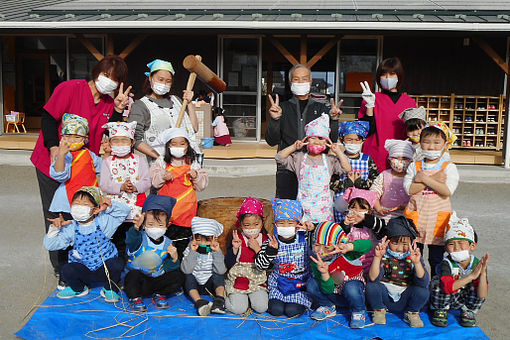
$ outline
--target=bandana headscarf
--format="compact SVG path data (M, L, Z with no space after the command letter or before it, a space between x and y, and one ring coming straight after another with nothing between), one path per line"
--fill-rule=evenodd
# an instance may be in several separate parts
M271 201L274 215L274 222L281 220L291 220L300 221L303 214L302 206L300 202L295 200L283 199L275 198Z
M364 139L368 136L368 134L370 126L369 122L365 121L345 121L340 124L339 131L339 135L342 139L345 135L350 134L356 134L360 136Z
M61 134L78 135L83 137L87 137L89 130L88 121L87 119L74 114L65 113L62 119Z
M467 218L461 218L457 217L456 212L453 212L450 218L449 223L448 229L445 236L445 243L451 240L466 240L472 243L475 242L474 231Z
M147 77L152 73L159 70L165 70L169 71L173 76L175 73L174 69L171 63L163 60L157 59L155 59L155 60L147 64L147 66L150 70L150 72L144 72Z
M397 237L410 237L412 241L416 238L417 234L414 224L412 221L403 216L401 216L394 218L390 219L386 227L386 231L385 233L388 238Z
M355 198L362 198L366 200L369 204L371 208L373 208L376 201L377 201L378 197L377 193L373 191L366 190L360 189L353 187L349 187L345 192L343 195L344 200L348 202L349 202Z
M444 122L438 121L439 122L435 122L427 124L426 127L430 127L428 126L434 127L442 131L446 135L447 149L452 148L453 144L457 139L457 137L453 132Z
M306 137L321 137L329 140L330 128L329 119L329 115L323 113L320 117L312 121L306 125L304 129L305 129Z
M134 138L135 130L137 123L138 122L134 121L129 123L121 122L110 122L103 125L102 127L108 129L110 138L118 136L127 137L133 140Z
M95 203L99 206L101 197L103 196L101 191L99 187L93 186L85 186L76 191L77 192L84 192L90 194L93 198Z
M393 139L389 139L385 141L385 148L388 152L390 157L403 157L413 159L414 153L414 149L411 142L407 141Z
M347 235L343 229L339 224L332 222L323 222L317 226L314 232L314 242L324 245L336 245L342 243L347 243L348 239Z
M411 119L419 119L425 122L427 114L426 109L422 106L421 106L417 108L408 108L397 116L405 121L407 121Z
M264 207L263 203L251 197L247 197L243 202L239 210L236 215L237 219L236 223L236 227L240 227L240 223L239 219L242 215L250 213L250 214L254 214L258 215L262 218L264 218Z
M223 232L224 228L222 224L217 221L213 219L204 218L198 217L193 217L191 225L191 229L193 234L199 234L205 236L212 236L219 237Z
M153 210L161 210L165 212L170 218L172 214L172 210L176 203L176 199L170 196L156 195L152 194L147 197L144 203L142 208L142 212Z

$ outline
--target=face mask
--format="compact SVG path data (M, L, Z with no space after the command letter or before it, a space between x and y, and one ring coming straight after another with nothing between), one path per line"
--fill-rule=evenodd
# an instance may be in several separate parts
M122 157L128 155L131 151L131 146L113 146L111 147L112 151L112 154L116 156Z
M307 147L308 152L312 153L313 154L319 154L325 151L326 147L325 145L312 145L308 144Z
M456 262L462 262L468 259L469 259L470 255L468 250L463 250L461 251L455 252L451 252L450 255L451 259Z
M380 79L380 83L382 88L389 91L395 88L396 88L398 82L398 78L386 78L384 79Z
M291 238L291 237L295 236L296 232L296 228L294 227L277 227L277 231L278 235L285 239Z
M386 251L387 255L388 255L393 258L400 260L407 258L409 255L410 257L410 251L409 251L405 253L397 252L393 251L388 248Z
M420 141L420 137L419 135L417 136L409 136L410 141L412 141L414 143L419 143Z
M208 245L199 245L198 249L197 247L197 252L200 254L208 254L211 250L210 246Z
M185 154L186 150L186 148L182 147L170 147L170 154L174 157L178 158L182 158Z
M294 95L298 96L302 96L307 95L310 91L310 84L309 82L301 83L294 83L294 81L291 85L291 91Z
M80 149L84 146L84 142L80 142L76 143L72 143L70 146L70 151L76 151Z
M151 239L156 240L157 240L164 235L167 229L165 228L145 228L145 231L146 233Z
M154 83L150 86L155 94L162 96L166 94L170 91L170 85L168 85L156 82L152 82Z
M433 160L437 159L441 157L443 153L443 150L423 150L422 148L421 153L425 159L432 160Z
M91 208L90 206L78 205L72 205L71 210L71 214L74 220L81 222L88 220L92 216L91 212Z
M96 89L102 94L108 94L114 91L118 86L117 82L116 82L105 76L101 74L95 82Z
M391 158L390 161L390 165L393 170L399 173L401 173L407 171L408 165L409 167L410 161L408 160L402 160Z
M345 151L349 154L355 155L356 154L360 152L362 147L362 144L344 144Z
M259 233L260 233L260 229L243 229L243 233L246 237L250 238L254 238L258 237Z

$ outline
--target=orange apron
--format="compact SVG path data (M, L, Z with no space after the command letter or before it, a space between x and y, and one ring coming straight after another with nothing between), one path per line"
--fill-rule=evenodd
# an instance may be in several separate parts
M187 174L191 169L190 165L175 166L175 167L169 164L165 169L173 174L174 180L166 182L158 192L159 195L169 196L175 198L177 201L172 212L171 223L180 226L187 227L191 227L191 219L196 216L197 210L197 196L189 175Z
M424 244L440 245L444 245L444 236L452 212L450 197L443 197L439 195L431 188L427 187L423 191L411 196L408 204L403 214L408 218L413 220L417 228L418 233L417 242ZM426 175L432 175L440 171L445 171L449 163L445 161L438 170L424 170ZM416 172L422 170L422 161L416 161Z
M80 149L82 150L72 151L71 154L73 158L71 169L71 176L69 180L65 182L65 186L68 199L70 204L72 204L72 200L75 193L84 186L97 186L98 184L97 177L93 160L88 149Z

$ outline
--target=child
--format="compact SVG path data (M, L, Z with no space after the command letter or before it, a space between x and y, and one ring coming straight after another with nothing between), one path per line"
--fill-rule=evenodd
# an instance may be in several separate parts
M61 132L61 138L59 146L57 158L50 166L50 176L57 181L61 183L54 195L50 206L49 211L56 213L60 212L71 213L71 203L74 195L77 190L84 186L98 186L97 175L101 170L101 158L83 146L88 138L89 127L87 119L73 114L64 114L62 121ZM67 214L65 218L69 218Z
M331 221L333 218L333 202L329 186L330 179L333 174L343 175L345 171L350 171L350 164L346 157L336 143L332 143L328 136L330 131L328 115L323 115L305 126L306 137L302 141L298 140L292 145L280 151L275 158L277 162L281 164L287 169L295 172L298 179L298 191L297 200L301 202L304 212L304 220L316 223L323 221ZM328 155L327 146L338 156ZM298 152L303 146L307 147L308 153Z
M457 138L443 122L437 122L424 128L420 136L421 152L423 159L415 162L410 165L404 178L404 188L411 197L408 205L404 212L405 216L412 219L418 230L417 242L423 254L424 244L428 245L429 255L428 259L431 270L431 275L434 276L436 267L442 260L444 249L444 235L451 213L451 203L450 199L458 185L459 175L455 164L444 159L443 154Z
M402 216L389 220L386 229L386 237L376 246L375 255L369 273L369 281L366 287L366 294L368 302L373 310L373 323L386 325L386 310L393 312L406 311L404 315L404 321L412 327L423 327L424 325L419 315L420 310L428 303L429 293L428 286L430 279L420 252L414 241L416 237L416 231L411 221Z
M409 108L400 113L398 117L404 120L407 135L409 140L412 144L415 150L418 151L420 144L420 136L421 132L426 125L426 119L427 113L424 107L422 106L416 108Z
M143 312L148 310L141 297L152 296L152 301L158 309L168 308L169 304L164 296L178 291L184 282L184 276L180 270L180 263L178 257L177 250L173 245L171 240L164 236L176 200L171 197L156 195L149 195L143 204L142 215L134 217L134 225L129 229L126 241L129 258L127 265L128 272L124 280L124 288L134 311Z
M227 147L231 145L232 143L229 133L228 127L227 127L223 113L225 111L221 108L217 107L213 109L214 122L213 120L212 125L214 127L214 131L215 143L219 145L223 145Z
M488 253L480 260L471 254L477 247L477 236L467 219L458 219L454 212L450 220L450 226L445 236L446 254L437 271L438 276L433 279L431 286L431 300L430 307L433 313L431 321L435 326L444 327L448 326L448 309L461 309L460 324L465 327L474 327L476 323L476 313L480 309L488 294L487 269L490 257Z
M191 230L193 234L193 239L185 250L181 265L181 269L185 276L185 289L194 302L198 315L205 316L211 313L225 314L225 282L224 275L226 271L224 260L224 256L221 250L217 238L223 233L223 225L212 219L194 217L192 221ZM215 293L214 302L210 302L201 298L200 294L208 294L207 293Z
M208 186L208 177L207 172L199 167L197 163L193 163L195 158L195 151L190 146L190 140L185 130L181 128L170 128L162 132L158 137L165 146L165 152L164 156L160 156L150 167L150 174L153 187L159 189L157 194L176 198L177 202L173 210L171 220L172 225L167 230L166 236L175 240L174 244L178 251L180 259L189 241L191 222L197 213L197 200L196 191L202 191Z
M376 202L375 207L375 215L388 221L392 218L403 215L403 212L409 201L409 196L404 189L403 182L408 166L413 160L414 149L409 141L396 140L392 139L385 142L385 148L388 152L389 156L390 169L386 169L376 178L369 190L376 192L379 198Z
M350 328L362 328L365 324L365 296L364 289L365 283L360 256L369 252L372 247L372 241L361 239L347 243L348 237L340 225L332 222L322 222L315 230L313 248L316 258L311 256L312 261L311 266L314 276L308 281L307 291L320 306L311 314L311 318L319 321L336 315L336 305L347 305L351 312Z
M343 194L347 188L352 187L368 190L376 178L379 174L376 164L370 156L361 152L362 145L369 132L369 123L365 121L349 121L340 123L339 132L339 137L345 148L345 153L351 165L351 171L338 177L334 176L331 181L330 188L335 192L335 199L339 199ZM345 217L342 212L335 209L334 212L335 222L340 223Z
M270 275L268 279L269 296L268 311L271 315L280 316L284 314L289 317L300 316L311 304L311 300L306 291L306 283L310 277L309 268L309 249L306 237L307 232L303 230L298 230L303 211L300 201L273 198L272 203L274 217L275 233L277 237L271 237L259 253L260 257L272 260L264 262L262 269L267 269L272 261L274 265L274 270Z
M247 197L243 202L237 214L237 218L236 226L241 230L234 230L232 242L227 251L225 261L228 271L225 288L227 293L226 304L227 309L236 314L242 314L246 312L251 304L252 309L259 313L266 312L268 307L267 278L266 271L260 268L260 263L257 258L262 246L268 239L267 235L264 228L264 207L263 203L251 197Z
M61 276L69 286L57 294L58 298L65 299L87 295L89 291L88 285L98 281L104 284L101 293L106 302L115 302L119 301L117 282L119 282L124 263L118 256L117 250L110 240L119 225L123 222L130 212L130 208L122 202L111 202L109 198L102 198L99 187L81 187L73 196L71 209L72 221L66 221L61 217L53 220L47 234L44 239L44 246L49 250L65 249L69 247L73 247L69 254L69 262L61 268Z
M135 127L137 123L135 122L128 123L116 122L104 124L103 128L107 128L109 132L109 142L111 149L113 155L104 159L101 170L100 182L100 186L103 192L114 201L118 201L126 204L130 207L131 212L124 223L119 227L113 236L112 240L116 247L121 258L127 261L126 246L125 240L127 231L133 225L132 221L134 217L141 214L141 207L145 198L145 192L149 189L151 184L148 165L145 157L141 157L133 152Z

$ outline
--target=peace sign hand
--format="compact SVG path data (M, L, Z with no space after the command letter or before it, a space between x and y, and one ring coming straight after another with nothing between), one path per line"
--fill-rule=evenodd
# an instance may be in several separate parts
M376 99L375 94L373 94L367 81L363 81L365 82L360 82L360 84L363 90L362 95L361 95L366 104L365 103L366 108L371 108L375 107L375 103Z
M220 251L220 247L217 237L213 237L213 241L212 241L210 246L211 250L215 252L219 252Z
M277 249L279 248L279 244L278 241L274 235L270 235L268 236L269 240L269 247L274 248L272 249Z
M306 137L302 140L296 140L296 143L295 141L294 145L296 149L296 151L299 150L310 143L306 142L305 141Z
M61 213L59 213L59 217L58 218L50 219L52 218L47 218L47 220L51 222L53 226L58 227L56 228L61 228L73 222L71 221L73 220L67 220L69 221L64 220L64 219Z
M415 239L412 244L410 256L411 261L415 264L419 263L421 258L421 254L420 250L417 245Z
M385 254L388 246L390 242L390 240L385 236L381 241L376 247L374 256L380 258L382 258Z
M141 216L137 214L133 219L133 225L136 230L140 230L140 228L142 225L144 221L145 217L145 213L142 213Z
M343 99L339 101L337 105L336 106L335 101L333 98L330 100L331 106L331 108L329 112L330 117L334 120L338 120L343 112L340 108L343 103Z
M277 93L276 96L276 101L274 101L271 95L268 95L268 98L270 102L271 106L269 109L269 112L271 116L274 120L279 120L282 114L282 110L280 106L279 105L279 97Z
M316 254L316 258L312 256L310 256L310 259L317 264L317 268L318 270L321 274L325 274L328 273L328 264L323 261L320 257L319 254Z
M241 247L242 243L239 237L237 232L234 229L233 233L233 237L232 242L233 250L236 251Z
M132 88L132 86L129 86L124 92L124 85L125 84L121 83L119 89L118 95L114 98L115 109L119 112L125 111L124 110L128 104L129 103L130 91Z
M336 154L338 156L342 154L343 154L343 152L340 147L337 143L329 142L328 143L327 141L326 146L330 148L330 150Z

